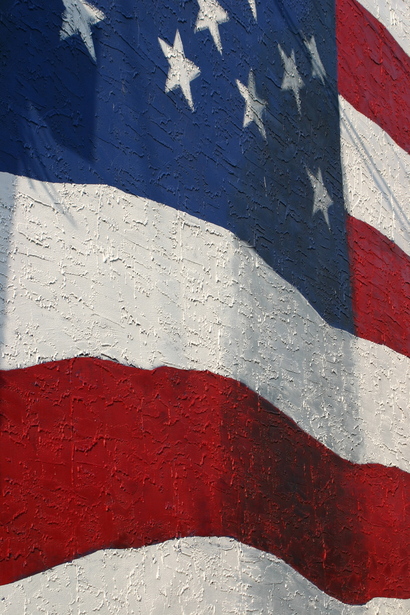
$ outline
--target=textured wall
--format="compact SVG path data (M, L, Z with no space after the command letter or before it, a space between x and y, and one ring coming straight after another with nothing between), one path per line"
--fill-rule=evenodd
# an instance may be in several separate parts
M0 589L1 612L7 615L36 615L41 613L65 615L146 615L216 615L220 613L228 615L373 615L408 615L408 600L376 599L363 606L349 606L327 596L275 557L237 543L229 538L186 538L140 549L136 551L126 550L102 551Z
M0 415L1 421L0 614L11 615L200 615L204 614L342 615L404 615L410 612L410 207L409 202L410 154L410 8L404 0L243 1L190 0L178 3L66 0L5 2L0 15L0 80L4 99L0 111Z

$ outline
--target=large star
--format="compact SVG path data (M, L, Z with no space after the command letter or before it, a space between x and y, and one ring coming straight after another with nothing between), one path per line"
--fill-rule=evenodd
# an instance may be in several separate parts
M301 113L300 89L305 85L297 69L294 50L292 50L291 55L287 56L279 43L278 48L281 56L284 68L284 74L281 89L284 90L292 90L294 94L296 101L299 113Z
M191 92L190 83L193 80L200 74L199 68L191 61L185 57L182 41L178 29L176 33L173 46L168 45L164 40L158 39L163 52L169 63L169 69L164 92L168 92L178 87L180 87L192 111L194 110L194 106Z
M306 168L314 193L313 214L321 211L330 230L330 225L328 211L329 207L334 204L325 186L323 181L322 172L319 167L317 177Z
M222 53L222 45L218 25L227 22L229 18L228 14L216 0L198 0L198 2L200 9L196 22L195 31L201 31L199 30L209 29L210 33L219 52Z
M319 55L314 35L310 40L305 40L305 45L309 51L311 56L312 68L312 76L320 79L323 83L326 76L326 71Z
M243 127L245 127L254 121L256 124L262 136L266 139L266 133L262 118L263 112L267 103L258 97L256 92L254 76L252 70L250 70L248 78L248 88L238 80L235 81L239 89L240 93L244 99L246 104L244 116Z
M60 39L64 40L76 34L79 34L93 60L96 61L96 55L91 30L91 26L105 19L104 13L84 0L63 0L65 10L62 17L63 21L60 33Z

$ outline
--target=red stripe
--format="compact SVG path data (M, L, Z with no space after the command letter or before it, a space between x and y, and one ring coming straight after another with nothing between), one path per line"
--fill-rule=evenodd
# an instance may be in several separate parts
M393 242L366 223L348 216L347 225L355 331L358 336L389 347L398 352L410 357L410 257Z
M3 499L1 508L0 581L5 584L94 550L110 547L138 547L178 536L201 535L231 536L247 544L278 555L327 593L349 604L363 603L376 596L410 598L410 474L375 464L357 465L342 459L301 430L292 420L240 383L205 372L191 372L168 368L146 371L96 359L79 358L2 373L1 417L2 423L0 461Z
M382 127L403 149L410 153L410 59L384 26L355 0L336 0L336 27L338 50L338 90L352 106Z

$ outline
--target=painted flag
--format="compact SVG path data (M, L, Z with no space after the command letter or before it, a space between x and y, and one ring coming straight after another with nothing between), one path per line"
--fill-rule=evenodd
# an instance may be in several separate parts
M74 601L88 612L145 612L168 607L173 612L256 612L405 613L410 600L410 464L409 423L410 295L408 178L410 138L408 132L410 60L403 41L410 20L409 9L399 3L391 9L402 30L383 20L383 2L346 0L256 2L252 0L144 1L29 0L2 4L0 26L2 106L0 150L2 237L1 404L2 492L0 558L1 603L7 613L48 609L69 613Z

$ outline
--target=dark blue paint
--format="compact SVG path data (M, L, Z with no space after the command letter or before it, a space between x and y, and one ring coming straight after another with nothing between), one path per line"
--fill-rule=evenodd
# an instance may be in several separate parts
M98 63L94 63L78 35L61 42L59 35L65 5L59 0L24 0L2 3L0 29L1 67L0 170L56 182L105 183L137 195L148 197L224 227L251 245L279 274L296 286L331 325L353 331L340 157L333 0L273 0L257 3L259 23L255 23L247 0L220 0L231 19L220 27L224 55L219 54L208 31L193 32L199 8L195 0L168 1L161 5L159 0L94 2L108 17L92 29ZM172 45L178 27L186 55L201 69L201 75L190 84L196 111L192 113L180 89L166 94L164 90L169 65L158 43L158 36ZM258 95L269 104L265 113L266 142L254 123L243 129L244 102L236 85L236 79L247 85L249 69L254 71ZM306 85L301 92L302 113L300 117L292 91L280 91L284 70L277 46L279 42L288 56L294 48L298 69ZM325 184L335 204L329 209L330 232L321 213L313 214L313 191L305 168L315 173L321 167ZM302 39L314 35L328 75L325 85L311 76L310 57Z

